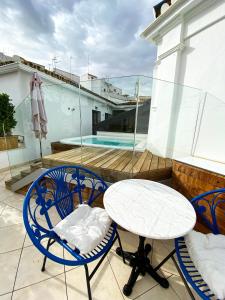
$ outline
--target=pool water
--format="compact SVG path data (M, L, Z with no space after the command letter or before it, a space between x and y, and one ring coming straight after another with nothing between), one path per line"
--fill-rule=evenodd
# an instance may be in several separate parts
M134 143L134 140L130 139L131 140L125 140L112 138L94 137L85 137L82 139L82 143L84 144L95 145L99 145L117 147L132 147L138 143ZM77 142L77 139L76 140Z
M99 135L89 135L83 136L81 141L81 137L73 137L60 140L61 143L66 144L72 145L94 147L111 148L118 149L131 150L135 149L140 151L144 151L145 145L143 137L140 137L134 140L134 137L132 135L124 137L123 136L119 136Z

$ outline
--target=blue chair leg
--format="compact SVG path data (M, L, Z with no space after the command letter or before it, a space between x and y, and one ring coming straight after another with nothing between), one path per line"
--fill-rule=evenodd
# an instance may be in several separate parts
M155 272L156 271L167 262L170 258L172 259L175 266L185 286L192 300L195 300L195 298L188 284L181 271L179 266L176 261L174 257L175 253L176 253L176 249L175 249L171 251L167 257L163 259L163 260L159 265L154 268Z
M88 299L91 300L92 300L91 290L90 283L90 278L87 264L84 265L86 277L87 286L88 294Z
M51 239L51 238L48 239L47 248L46 246L47 251L48 251L50 247L50 246L56 241ZM43 264L41 270L43 273L45 271L45 267L47 258L48 257L44 256Z

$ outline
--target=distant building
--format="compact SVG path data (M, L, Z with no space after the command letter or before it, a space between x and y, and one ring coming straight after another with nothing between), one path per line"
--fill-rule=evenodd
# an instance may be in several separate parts
M110 100L116 103L121 103L127 101L134 100L134 96L128 96L127 94L123 94L123 90L110 82L110 79L107 80L106 78L102 79L100 79L96 76L88 73L83 75L80 78L81 85L94 92L104 97L109 100ZM118 77L118 81L121 85L121 83Z

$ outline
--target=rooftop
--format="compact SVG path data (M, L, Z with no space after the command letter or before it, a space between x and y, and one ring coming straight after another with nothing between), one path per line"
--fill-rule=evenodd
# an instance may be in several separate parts
M3 270L0 274L0 300L6 300L27 299L31 300L40 299L58 300L87 299L84 268L80 267L67 267L48 261L45 272L40 271L42 256L32 244L27 235L23 224L22 213L23 196L18 194L13 193L5 189L4 182L10 176L8 172L2 172L0 175L0 230L1 234L0 251L0 264ZM130 273L130 266L124 265L115 252L116 244L108 255L100 270L96 274L92 283L93 299L100 300L110 299L115 300L135 299L140 300L166 300L190 299L182 282L171 260L167 262L162 270L163 276L167 277L170 283L170 289L162 289L154 280L149 277L142 277L140 276L132 294L129 298L123 295L122 290L124 284ZM150 259L155 266L168 254L173 246L172 241L155 241L149 240L154 250ZM138 237L125 231L120 230L123 245L130 251L135 250L138 242ZM61 251L57 246L53 247L53 252ZM91 264L93 269L96 262Z
M136 100L127 101L123 102L117 102L112 100L113 98L108 99L107 94L99 93L88 88L81 84L80 83L79 75L71 74L65 71L56 68L53 72L45 68L45 66L36 63L25 59L17 55L11 56L13 57L7 56L0 52L0 75L4 73L10 72L15 69L20 68L27 66L29 68L29 72L33 72L36 71L40 72L40 76L42 77L46 75L53 79L55 79L75 87L100 99L103 100L109 104L119 108L124 108L122 107L127 106L136 105ZM100 81L104 79L97 79L97 76L88 73L87 75L93 77L92 80L96 80ZM141 100L143 102L143 96ZM81 80L82 82L82 75ZM105 83L105 78L104 81Z

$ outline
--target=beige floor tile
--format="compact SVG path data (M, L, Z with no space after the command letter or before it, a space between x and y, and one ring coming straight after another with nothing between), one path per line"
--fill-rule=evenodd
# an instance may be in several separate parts
M185 300L190 300L191 298L181 278L181 277L173 275L173 276L170 277L170 286L173 290L178 296L180 299ZM200 300L201 299L193 289L192 290L193 294L196 300Z
M43 255L33 246L29 247L23 249L23 250L19 267L17 277L15 288L17 289L39 282L39 281L47 279L52 276L58 275L64 272L64 266L57 263L49 259L47 260L46 267L46 271L41 273L41 268L43 260ZM62 248L52 245L51 252L58 256L62 257Z
M39 299L46 300L66 300L66 293L65 278L64 274L58 276L27 287L14 292L13 295L13 300L41 300Z
M0 228L0 237L1 235L0 244L0 253L2 253L22 248L23 243L25 236L25 231L23 223L18 225L14 225Z
M109 261L113 271L115 275L121 290L121 292L124 286L127 282L129 278L131 271L131 267L128 265L123 263L121 259L118 255L113 252L111 252L108 256ZM137 282L136 282L131 295L129 298L130 299L133 299L137 297L147 291L151 288L157 285L157 282L152 278L148 275L147 274L143 277L144 276L139 276ZM170 276L170 274L165 272L160 274L166 277ZM125 299L128 299L128 298L124 296Z
M169 287L168 289L165 289L158 285L153 288L136 299L139 300L150 300L148 299L155 300L176 300L181 299L183 300L183 298L179 298L179 296L174 292L173 288ZM172 276L168 279L170 284L171 285L171 280Z
M11 300L12 294L13 293L10 293L0 296L0 300Z
M23 223L22 212L17 209L13 208L9 206L6 206L2 213L0 217L0 227L3 227Z
M0 202L0 215L1 215L3 211L6 206L6 204L2 202Z
M13 195L8 197L4 200L2 201L6 204L10 206L20 210L21 211L23 210L23 206L24 196L19 194L14 193Z
M169 240L163 240L161 241L168 250L170 252L175 249L175 240L173 239Z
M104 300L108 299L119 300L123 300L123 297L121 293L113 273L107 260L105 260L97 272L94 276L91 282L91 288L92 292L93 300ZM87 288L86 283L85 272L84 267L80 267L66 273L67 286L68 292L68 300L78 299L81 300L87 300ZM92 263L88 265L93 269L94 264L96 263Z
M0 172L0 185L1 187L5 187L5 181L10 179L11 177L11 175L9 171L5 171L7 172Z
M19 261L20 251L22 250L15 250L17 251L7 252L9 253L0 254L0 271L1 269L0 276L0 295L3 294L11 292L13 288L16 273L17 267Z
M120 237L123 249L127 251L136 251L138 244L138 236L127 231L122 230L118 230ZM115 250L118 246L118 239L113 246L112 249Z
M170 246L165 242L157 240L154 240L153 244L152 261L153 266L156 266L169 254L172 247L172 245ZM172 260L173 259L169 259L162 267L161 269L172 274L179 275L179 274Z
M4 201L8 199L7 198L12 196L15 194L11 191L6 189L5 187L1 186L0 187L0 201Z

